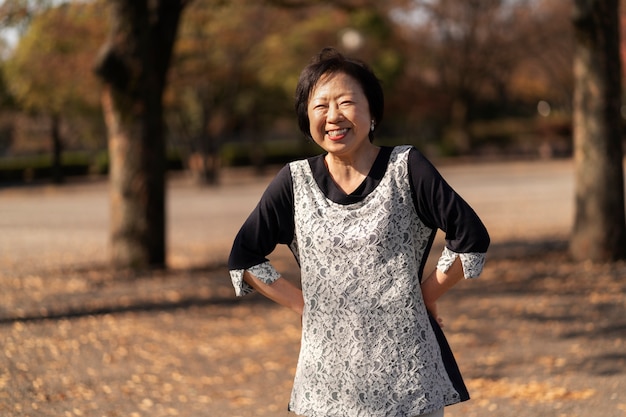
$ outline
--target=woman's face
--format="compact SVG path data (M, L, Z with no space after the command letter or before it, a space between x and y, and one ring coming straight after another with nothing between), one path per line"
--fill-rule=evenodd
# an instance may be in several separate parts
M359 83L352 77L343 73L322 76L311 93L308 105L308 114L310 125L310 133L315 142L326 151L333 154L340 155L357 151L365 144L370 145L369 134L371 123L371 117L368 101Z

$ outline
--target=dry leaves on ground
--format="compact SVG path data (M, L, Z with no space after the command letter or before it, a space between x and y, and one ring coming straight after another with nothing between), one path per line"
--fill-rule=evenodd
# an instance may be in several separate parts
M299 346L300 321L291 313L256 296L235 301L224 266L208 268L174 270L134 275L109 271L103 268L31 271L23 274L6 274L0 277L0 336L3 342L0 354L0 414L4 416L138 416L287 417L286 407ZM440 303L447 334L474 400L448 408L447 417L490 416L494 417L583 416L624 417L626 408L626 265L622 263L604 266L568 262L561 244L542 246L524 244L493 255L482 278L460 284ZM285 259L282 267L293 268Z

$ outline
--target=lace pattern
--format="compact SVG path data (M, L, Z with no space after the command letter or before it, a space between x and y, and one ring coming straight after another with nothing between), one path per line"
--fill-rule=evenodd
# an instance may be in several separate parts
M457 258L460 257L465 278L469 279L478 277L482 272L485 263L486 255L483 253L456 253L445 246L442 254L437 263L437 269L444 273L448 271L450 267Z
M359 203L343 206L328 200L317 186L306 161L292 163L291 169L294 185L295 221L305 306L301 349L289 408L298 414L313 417L339 416L348 417L411 417L430 412L460 401L460 397L447 376L439 348L424 305L417 276L432 230L421 222L414 209L410 192L407 162L408 148L400 147L394 149L384 178L374 191Z
M253 266L247 269L249 272L266 284L270 284L277 280L280 276L280 275L272 265L271 265L269 261ZM242 279L245 271L244 269L239 269L237 270L230 270L230 277L235 290L236 296L241 297L254 292L254 289Z

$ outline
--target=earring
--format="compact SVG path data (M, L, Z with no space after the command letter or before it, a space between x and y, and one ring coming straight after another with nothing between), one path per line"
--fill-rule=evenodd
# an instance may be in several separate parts
M370 130L373 132L375 128L375 121L372 119L371 121Z

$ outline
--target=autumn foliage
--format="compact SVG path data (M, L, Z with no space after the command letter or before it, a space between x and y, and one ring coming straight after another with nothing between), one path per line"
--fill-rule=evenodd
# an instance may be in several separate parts
M558 126L548 132L558 132L571 113L571 33L568 2L407 2L360 2L358 6L347 0L330 5L313 2L267 1L263 2L198 0L190 3L183 14L170 72L166 100L169 143L185 155L218 153L223 144L241 139L257 145L277 137L298 139L293 127L291 101L299 70L322 46L333 45L372 64L385 85L388 103L382 137L403 139L427 146L438 153L523 152L537 153L542 141L554 139L555 135L544 136L546 123ZM85 120L84 110L99 106L100 86L92 72L97 53L106 36L109 11L105 1L75 2L31 10L16 48L6 53L2 66L9 90L23 109L43 114L63 114L66 132ZM0 7L0 16L5 24L14 22L21 9L10 9L13 0ZM532 129L517 133L511 120L528 120ZM549 117L537 116L537 102L549 103ZM73 147L93 147L95 142L86 140Z

